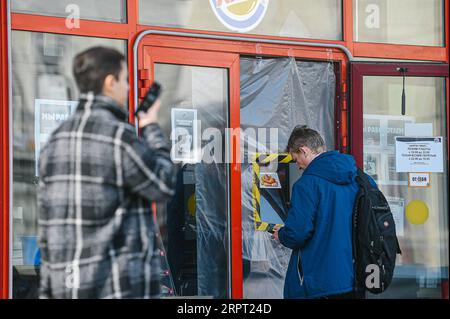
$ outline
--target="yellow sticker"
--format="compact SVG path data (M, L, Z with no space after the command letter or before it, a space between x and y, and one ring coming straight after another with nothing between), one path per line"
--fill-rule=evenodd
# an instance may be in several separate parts
M196 210L196 200L195 193L189 197L187 204L188 211L191 216L195 216Z
M427 206L423 201L419 200L412 200L406 207L406 217L411 224L420 225L420 224L424 224L427 220L429 216L429 210Z

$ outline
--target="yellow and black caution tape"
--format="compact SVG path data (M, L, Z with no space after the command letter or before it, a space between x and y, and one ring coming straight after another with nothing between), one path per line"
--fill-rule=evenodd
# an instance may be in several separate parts
M276 225L261 221L260 206L260 197L261 199L259 184L260 186L260 164L269 164L274 161L278 161L278 163L286 164L294 161L289 153L272 153L268 154L264 153L256 153L252 161L253 176L252 179L252 189L253 211L255 226L256 231L265 231L270 230Z
M289 153L272 153L268 154L264 153L256 153L252 162L254 163L263 164L267 164L276 160L279 163L289 163L294 161Z

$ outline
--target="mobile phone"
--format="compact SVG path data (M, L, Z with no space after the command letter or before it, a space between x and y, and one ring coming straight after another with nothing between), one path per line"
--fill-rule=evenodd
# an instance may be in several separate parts
M153 107L152 106L156 101L158 99L161 92L161 86L158 82L154 81L135 113L136 117L137 116L139 112L144 111L142 112L147 112L149 108Z

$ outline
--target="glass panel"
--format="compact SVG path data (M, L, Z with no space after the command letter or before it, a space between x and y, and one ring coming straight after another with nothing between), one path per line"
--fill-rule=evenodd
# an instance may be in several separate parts
M383 0L353 0L354 11L354 31L355 41L364 42L399 44L433 46L444 46L444 0L397 0L393 1Z
M171 202L166 205L159 205L157 209L157 217L175 288L176 294L180 296L199 296L219 298L230 297L228 293L228 241L228 211L229 181L228 166L225 162L225 152L215 148L207 148L214 137L218 147L223 147L225 132L228 122L228 73L226 69L165 64L155 64L155 78L163 87L162 106L159 116L160 125L167 135L182 127L190 131L186 134L174 135L173 142L178 143L177 136L182 136L184 140L180 148L174 146L173 159L185 159L180 164L175 196ZM188 155L190 148L195 153L201 147L205 152L201 160L192 161L192 157ZM192 121L196 118L199 124L197 129L191 127ZM214 159L206 157L214 153ZM212 131L217 135L210 135ZM186 142L188 147L184 148Z
M449 233L448 222L448 171L445 163L443 173L430 173L431 184L428 188L408 187L408 173L396 173L395 136L442 136L447 142L445 78L406 77L406 116L401 116L402 77L364 76L364 168L376 181L389 202L396 221L397 234L403 254L398 256L393 282L388 290L376 298L441 298L441 287L448 278L448 237ZM420 211L413 208L418 202L428 208L428 216L421 220L416 220ZM443 159L447 159L447 144L444 143ZM421 127L417 124L427 123Z
M54 16L74 18L78 16L82 19L93 20L98 20L116 22L126 22L126 0L97 0L93 1L89 0L18 0L12 0L12 11L15 12L33 14Z
M139 20L141 24L193 29L235 32L246 32L256 34L279 36L338 40L342 39L342 8L340 0L318 0L314 1L304 0L236 0L232 1L212 0L139 0Z
M270 298L283 298L283 290L286 271L291 254L291 250L272 240L270 234L259 226L259 221L275 224L283 224L287 216L293 185L302 175L295 163L282 163L285 155L288 138L296 125L306 125L320 132L324 139L328 150L334 149L334 120L336 81L333 63L298 61L292 58L273 58L261 59L241 57L240 66L240 86L241 104L240 119L241 123L244 159L241 178L242 183L243 273L244 297L249 299ZM280 154L276 161L267 165L253 165L255 152L261 153ZM274 178L278 188L268 187L259 180L266 174ZM259 216L255 216L255 210Z
M27 32L21 31L12 31L12 68L13 112L12 116L13 142L13 196L12 227L13 231L12 252L13 282L13 298L30 298L37 297L39 262L39 252L37 248L37 203L36 192L37 186L36 169L37 165L36 158L40 147L52 129L71 112L71 109L78 98L78 92L72 74L72 59L78 53L94 45L102 45L117 48L120 52L125 52L126 42L119 40L113 40Z

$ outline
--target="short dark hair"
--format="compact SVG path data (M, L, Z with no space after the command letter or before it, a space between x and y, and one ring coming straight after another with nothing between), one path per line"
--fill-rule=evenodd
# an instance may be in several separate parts
M97 47L93 47L82 52L76 55L73 62L73 73L78 87L81 93L93 92L94 94L98 94L102 93L103 86L105 78L109 75L113 75L117 80L122 67L121 63L126 60L124 55L115 49L99 46Z
M311 149L315 153L320 153L325 151L326 147L323 139L321 135L316 131L310 128L305 125L296 126L292 132L289 138L287 148L287 152L297 152L299 148L305 146Z

